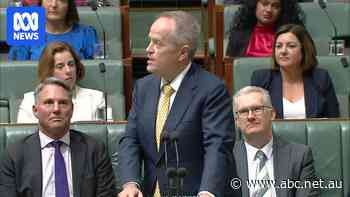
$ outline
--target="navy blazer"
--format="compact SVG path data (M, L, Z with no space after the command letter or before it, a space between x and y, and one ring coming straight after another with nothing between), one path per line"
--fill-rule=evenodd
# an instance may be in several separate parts
M235 174L235 168L232 151L234 143L234 127L232 107L232 100L222 81L193 63L184 78L176 95L163 129L169 133L178 132L178 136L180 159L180 167L184 167L188 170L184 182L184 195L196 195L200 191L208 191L218 197L225 196L233 196L229 181ZM164 142L162 139L158 153L155 140L155 126L161 81L158 76L151 74L137 81L134 88L132 107L129 114L126 132L120 141L120 174L122 183L135 182L140 183L144 196L153 196L156 180L158 179L161 193L165 193L167 189L167 182L164 158ZM176 167L175 151L173 143L168 143L167 149L169 167ZM144 178L142 183L140 170L142 161L144 165Z
M315 68L309 72L304 74L304 93L306 112L306 118L330 118L339 117L339 104L335 92L332 81L327 71L323 69L319 68ZM264 69L253 71L251 79L251 85L261 87L269 91L272 101L272 106L276 109L277 113L277 118L283 118L283 103L282 78L280 70Z
M312 154L311 148L302 144L291 143L279 137L274 135L273 140L273 162L274 178L276 182L276 185L283 185L288 179L296 181L297 180L301 181L310 180L316 180L315 169L313 163L314 162ZM238 175L242 182L242 197L249 197L249 189L247 183L245 182L249 180L248 171L247 153L244 141L243 140L236 142L234 149L234 156L237 162L237 169ZM319 196L319 190L311 188L302 189L290 188L276 188L276 197L314 197Z

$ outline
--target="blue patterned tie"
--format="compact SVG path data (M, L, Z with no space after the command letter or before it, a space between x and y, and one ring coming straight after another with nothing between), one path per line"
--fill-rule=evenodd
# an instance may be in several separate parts
M69 193L67 177L65 164L63 156L60 150L60 146L64 143L61 141L54 141L50 143L54 146L55 150L54 159L55 157L55 189L56 197L69 197Z

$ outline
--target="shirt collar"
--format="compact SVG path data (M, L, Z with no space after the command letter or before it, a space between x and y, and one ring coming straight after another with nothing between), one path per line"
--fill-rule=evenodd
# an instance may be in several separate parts
M170 83L170 86L173 88L175 92L177 92L185 76L189 70L191 66L192 63L190 62L185 68L185 69L180 72ZM160 90L163 86L164 85L169 83L164 79L162 77L161 81Z
M248 162L253 162L257 151L259 150L263 151L269 161L270 158L271 160L273 148L273 135L271 139L263 148L259 149L251 145L246 142L245 141L245 145L247 152L247 156Z
M41 131L39 129L39 136L41 148L42 149L52 142L53 141L54 141L56 140L49 137ZM63 142L68 146L70 145L70 133L69 131L61 138L57 140L59 140Z

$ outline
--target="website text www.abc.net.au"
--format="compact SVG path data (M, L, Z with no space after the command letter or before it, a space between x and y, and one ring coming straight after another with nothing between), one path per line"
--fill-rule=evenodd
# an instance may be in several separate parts
M283 180L278 184L273 180L246 180L245 179L244 184L246 184L248 188L265 187L272 186L276 188L277 189L290 189L294 188L299 189L309 188L322 189L338 189L343 188L343 181L341 180L326 180L319 178L321 179L313 180L303 180L305 181L294 180L286 179L288 180ZM242 186L243 180L242 180L238 178L233 178L230 183L232 188L234 189L238 189Z

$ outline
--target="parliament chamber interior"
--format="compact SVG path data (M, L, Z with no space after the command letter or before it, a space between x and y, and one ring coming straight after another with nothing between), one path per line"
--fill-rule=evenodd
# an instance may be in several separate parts
M118 154L118 142L126 129L128 114L132 104L132 94L135 81L149 74L146 69L147 61L147 53L146 49L149 43L148 35L149 29L156 17L163 11L182 10L189 12L199 21L201 29L198 48L193 61L199 64L208 71L223 80L229 93L232 97L238 90L250 84L251 77L255 70L271 68L271 57L228 57L226 51L229 44L229 37L232 20L237 14L241 5L241 1L218 0L97 0L95 7L87 0L77 3L80 24L93 27L96 31L97 43L101 45L104 51L104 57L81 58L81 62L85 67L85 74L84 79L78 81L78 86L99 90L105 94L106 104L110 109L109 119L90 120L73 122L72 127L90 135L104 143L110 156ZM305 28L311 36L316 48L317 54L318 67L327 71L333 83L335 95L339 103L339 117L332 118L279 119L273 121L273 132L291 141L307 145L311 147L314 157L315 168L317 176L329 180L342 180L342 187L334 189L322 189L321 197L350 197L350 65L350 0L329 0L325 2L327 8L321 8L318 0L297 2L305 16ZM0 154L4 151L7 145L35 131L36 124L17 122L18 114L24 94L34 90L38 83L38 60L27 59L23 61L11 59L11 46L7 42L7 7L14 6L15 0L0 0ZM335 41L339 41L340 52L331 51ZM118 169L114 169L117 182L117 189L121 191L121 186L118 180ZM240 133L236 131L236 141L243 138ZM31 6L28 0L22 2L21 6ZM101 73L101 63L105 70Z

